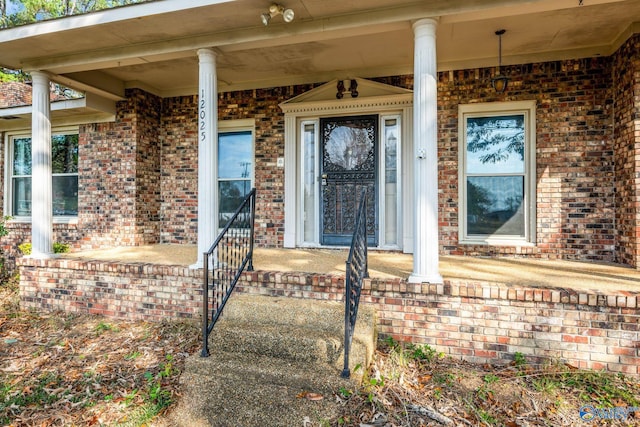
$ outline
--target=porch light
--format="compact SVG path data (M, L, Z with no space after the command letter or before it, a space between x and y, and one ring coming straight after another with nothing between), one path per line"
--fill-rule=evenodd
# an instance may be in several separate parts
M507 89L508 81L509 80L507 76L501 74L501 61L502 41L502 36L506 31L504 28L495 32L499 39L499 58L498 71L497 75L492 78L491 81L492 86L497 93L503 93Z
M357 90L358 85L356 80L351 78L349 91L351 92L351 96L354 98L358 97L359 93Z
M274 3L269 7L268 12L261 14L261 20L263 25L267 26L272 18L278 15L282 15L285 22L288 23L292 22L295 16L295 14L293 10L289 8L285 9L282 5Z
M337 83L337 87L336 98L338 99L342 99L344 95L343 95L346 90L345 85L344 87L344 82L343 80L339 80Z
M339 80L337 83L337 87L336 98L338 99L342 99L344 95L344 94L347 90L346 88L343 80ZM348 90L351 94L352 97L354 98L358 97L359 93L357 89L358 85L357 80L355 79L351 79L350 82L350 86Z

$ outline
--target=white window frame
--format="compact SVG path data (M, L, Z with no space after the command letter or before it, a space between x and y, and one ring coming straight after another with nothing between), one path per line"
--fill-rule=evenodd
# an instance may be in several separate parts
M458 176L459 220L459 243L502 246L534 246L536 242L536 101L499 102L468 104L461 104L458 108L459 172ZM524 185L524 196L523 203L524 207L525 223L524 237L504 235L467 235L467 205L466 196L467 192L466 165L466 124L468 118L479 117L509 115L520 114L524 115L525 134Z
M255 176L256 160L255 151L256 147L255 138L255 123L254 119L240 119L236 120L228 120L218 121L216 140L216 161L218 161L219 155L218 149L219 143L218 138L220 134L242 132L250 132L251 136L251 142L252 146L251 153L251 157L253 162L251 174L249 178L251 188L255 187ZM232 179L220 179L217 174L215 177L215 187L216 195L219 190L219 182L227 181ZM217 217L220 213L220 202L218 199L218 212L215 213ZM218 223L219 231L223 230Z
M301 142L298 154L301 167L297 171L299 175L299 197L300 211L298 228L300 231L300 247L319 247L320 235L319 219L320 205L320 186L318 181L320 164L320 122L319 118L306 118L299 121L297 140ZM314 147L314 159L315 195L312 209L316 218L313 229L313 241L305 241L305 219L304 215L305 209L304 184L305 176L307 172L304 167L305 163L305 148L304 144L305 128L308 125L313 125L315 142Z
M378 198L379 202L379 243L378 247L381 249L391 249L396 250L400 248L400 243L403 237L402 224L403 213L402 204L402 196L403 192L402 183L402 159L403 135L403 122L401 113L394 113L392 114L380 114L379 119L379 152L378 156L379 160L379 170L378 174L379 178L378 186L379 190ZM396 170L396 243L386 243L386 157L385 153L386 145L385 137L386 131L386 120L396 120L397 133Z
M13 140L17 138L33 138L29 129L24 130L5 132L5 173L4 192L5 196L4 201L4 209L5 215L11 216L13 222L28 223L32 222L32 216L16 216L13 211L13 165L14 147ZM56 135L63 135L76 134L79 136L79 126L67 126L52 128L51 133L52 137ZM74 224L78 222L78 215L53 215L53 222L57 224ZM75 175L80 176L79 171L75 174L52 174L52 176L70 176Z

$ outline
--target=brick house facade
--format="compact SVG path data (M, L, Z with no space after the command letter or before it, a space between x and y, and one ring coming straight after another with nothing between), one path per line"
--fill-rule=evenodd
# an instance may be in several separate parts
M488 255L513 255L546 258L617 262L636 267L640 265L640 228L639 195L640 142L638 138L638 71L640 67L640 35L633 35L612 56L509 66L504 69L511 82L507 93L497 95L487 84L493 69L486 68L439 72L438 77L438 131L439 245L441 254ZM197 96L161 98L139 89L126 91L126 100L117 103L117 117L113 123L82 124L79 129L79 157L78 222L71 224L55 224L55 240L67 242L77 249L162 243L195 244L197 236ZM536 244L529 247L460 244L458 236L458 104L528 100L536 101ZM253 119L255 123L255 185L258 191L256 245L282 248L284 223L284 170L275 166L278 158L284 156L284 117L279 104L318 86L314 84L220 93L218 97L219 120ZM29 239L29 224L13 223L10 241L5 241L5 249L13 255L18 244ZM374 79L381 83L412 90L414 81L410 74Z

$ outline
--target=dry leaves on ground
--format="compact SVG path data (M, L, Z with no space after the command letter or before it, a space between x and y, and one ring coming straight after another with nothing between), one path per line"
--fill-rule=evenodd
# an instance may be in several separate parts
M199 337L198 327L193 323L168 322L156 323L115 321L100 317L59 313L39 314L20 310L17 303L17 284L0 285L0 425L23 426L142 426L162 419L162 413L179 400L181 393L178 380L187 356L197 351ZM515 355L512 363L500 366L477 365L442 356L426 345L402 346L390 340L380 346L372 367L365 373L362 388L337 390L334 396L304 392L297 397L311 400L334 399L340 413L335 419L318 421L309 417L294 425L317 426L396 427L447 426L563 426L586 425L580 415L580 407L607 408L627 408L640 406L640 382L635 378L576 370L562 364L532 365L521 355ZM611 421L595 417L588 425L640 426L640 412L620 412L621 418Z
M560 363L537 366L528 363L522 355L515 356L514 362L500 366L472 364L438 354L428 345L413 345L403 346L390 340L391 345L382 345L369 372L365 375L362 390L341 390L336 398L343 405L341 415L331 425L364 427L373 426L381 427L468 426L496 426L517 427L586 425L579 410L585 407L601 410L588 424L592 426L606 425L640 426L640 411L630 411L635 407L640 407L640 381L636 378L590 371L581 371ZM618 419L604 419L617 413Z
M154 324L143 322L114 321L102 317L61 313L38 314L19 310L14 283L0 289L0 425L30 426L111 425L140 425L164 410L179 397L178 379L185 358L197 348L198 330L195 324L172 322Z

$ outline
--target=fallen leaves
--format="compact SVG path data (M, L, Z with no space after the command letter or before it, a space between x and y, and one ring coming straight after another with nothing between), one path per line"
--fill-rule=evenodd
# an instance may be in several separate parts
M162 378L161 389L173 397L179 395L179 372L186 356L197 349L199 333L196 325L187 323L155 323L118 321L92 316L61 313L36 313L20 310L15 302L16 294L0 286L0 425L31 426L103 425L120 422L142 405L147 404L143 392L150 387L145 373L151 373L152 378L167 365L167 355L171 356L172 375Z
M320 401L324 399L324 396L321 394L305 391L304 391L295 396L298 398L303 398L312 401Z
M346 394L336 393L336 399L342 406L340 414L331 424L349 427L430 427L450 425L463 426L494 426L502 425L510 427L565 426L581 425L583 421L579 417L579 408L585 403L575 389L559 387L552 390L540 390L536 388L537 381L549 372L545 366L531 365L517 367L505 365L474 364L447 357L441 357L420 361L407 361L407 354L398 353L398 348L381 347L377 352L372 366L365 376L362 387L357 392ZM631 400L610 400L614 404L625 407L634 406L633 401L640 401L640 382L629 377L628 390L632 390ZM637 413L628 415L624 425L640 426L640 422L636 421ZM568 367L568 372L580 375L576 371ZM616 381L626 381L618 377ZM605 380L600 385L607 386Z

